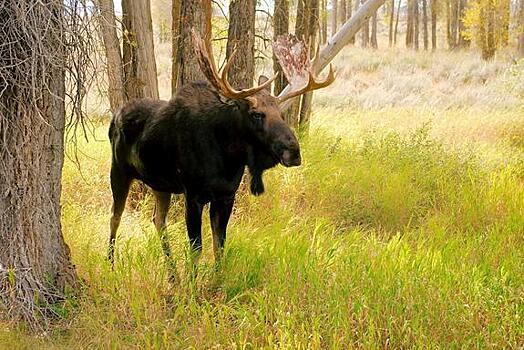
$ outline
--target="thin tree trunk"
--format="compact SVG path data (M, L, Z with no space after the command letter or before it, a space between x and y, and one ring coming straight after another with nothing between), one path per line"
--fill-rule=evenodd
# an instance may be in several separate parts
M463 20L464 16L467 6L467 0L458 0L457 27L458 25L457 32L457 45L460 47L467 47L470 45L470 41L465 35L465 25ZM509 12L509 7L508 10Z
M377 35L377 13L375 13L372 17L372 21L371 40L370 39L372 48L376 49L378 48Z
M450 49L456 49L458 42L457 36L458 26L458 16L457 16L459 0L449 0L449 27L448 44Z
M520 0L520 4L519 19L518 24L519 22L520 33L518 37L518 50L520 57L524 57L524 0Z
M424 50L426 50L427 51L429 47L428 30L428 25L427 6L427 0L422 0L423 14L423 32Z
M360 6L360 0L354 0L354 12L356 13L358 10ZM356 32L354 36L350 39L350 43L355 44L356 40L356 34L360 31L360 27Z
M124 86L128 99L147 97L154 98L159 98L156 64L154 52L153 36L150 4L149 0L138 1L128 0L122 0L123 23L127 37L124 38L123 50L124 70Z
M289 33L289 0L275 0L274 7L273 25L274 31L274 38L275 42L279 36L284 35ZM274 94L277 96L283 89L287 84L287 81L275 55L273 55L273 62L274 74L279 73L274 83ZM327 33L323 30L323 36Z
M331 0L332 6L332 13L331 24L332 36L337 32L338 26L338 0Z
M65 93L64 72L66 64L66 45L64 41L66 26L64 3L60 1L47 2L36 5L30 0L3 0L2 15L11 20L0 30L0 62L8 58L11 66L0 65L0 74L4 79L4 87L0 93L0 232L0 303L6 314L16 319L24 318L33 328L38 328L43 316L51 316L53 304L62 300L67 289L76 286L77 276L70 258L70 251L62 236L60 199L64 144L65 108L64 103ZM25 25L21 32L18 24ZM6 68L10 74L4 74Z
M352 16L353 12L353 7L352 0L347 0L347 17L348 21ZM354 44L354 41L355 42L354 37L350 40L351 45L352 44ZM355 0L356 2L359 0Z
M239 89L253 87L254 71L254 55L255 33L255 10L256 0L230 0L229 11L230 16L229 23L228 38L226 52L226 58L228 59L236 47L237 53L231 67L229 76L229 80L233 87Z
M406 32L406 47L408 48L412 48L413 46L414 22L414 1L416 0L407 0L407 11Z
M307 16L307 26L306 30L307 38L310 44L310 52L312 56L315 52L316 46L316 34L318 30L318 18L319 10L318 5L318 0L307 0L307 10L305 11ZM300 111L299 128L300 134L306 134L309 132L310 122L312 111L313 92L308 92L302 96L302 101Z
M99 23L106 55L106 67L108 79L108 93L112 114L125 103L125 97L123 79L123 67L121 51L116 29L116 17L115 17L113 0L98 0L99 18Z
M176 59L179 47L180 32L181 10L181 4L182 0L172 0L172 25L171 29L172 45L171 44L172 50L171 59L172 63L171 84L171 95L174 96L177 90L178 84L178 72L179 68L178 63Z
M327 34L328 29L327 20L328 15L327 10L327 0L321 0L321 10L320 8L321 14L321 43L324 44L327 42L328 32Z
M364 48L368 47L369 43L369 18L367 18L364 23L362 28L361 37L361 47ZM361 4L363 4L367 1L365 0L361 0Z
M308 0L298 0L297 7L296 19L295 28L295 35L299 38L305 38L306 34L307 16L306 17L307 3ZM300 115L300 108L301 98L296 98L293 102L288 110L284 114L284 118L288 125L298 130L299 125Z
M419 5L418 0L414 0L414 14L413 18L414 24L414 46L415 50L419 50L419 32L420 34L419 26L420 22L419 9Z
M400 12L401 1L399 0L398 3L396 18L394 33L394 44L396 47L397 41L398 26L399 22Z
M392 47L393 45L393 34L394 24L395 4L395 0L391 0L391 4L389 20L389 31L388 35L389 43L389 47Z
M340 8L339 14L340 12L339 18L340 16L340 22L342 26L346 21L347 19L347 7L346 0L340 0L339 6Z
M191 30L193 28L200 32L201 37L205 37L210 34L209 30L210 26L210 19L208 14L212 5L210 0L181 0L181 8L179 26L179 38L177 55L176 59L176 63L178 67L177 86L182 86L190 81L206 79L200 70L194 50L194 44L192 39Z
M432 49L434 52L437 48L437 0L430 0L431 2L431 31L432 45Z

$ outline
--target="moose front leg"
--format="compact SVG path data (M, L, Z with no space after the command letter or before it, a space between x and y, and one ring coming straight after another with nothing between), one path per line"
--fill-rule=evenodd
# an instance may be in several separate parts
M171 194L166 192L153 191L156 200L153 218L154 223L160 239L166 262L168 269L169 269L170 279L173 283L178 281L178 277L176 269L176 264L173 259L167 230L166 219L168 212L170 206Z
M186 210L185 214L186 223L190 245L191 254L194 267L196 267L201 254L202 246L202 236L201 232L202 220L202 213L203 205L193 198L188 198L186 195L185 205L186 203Z
M211 226L213 234L213 246L215 259L215 263L218 263L221 259L226 238L226 232L228 223L232 210L234 203L234 197L232 197L224 200L212 201L210 205L210 218Z

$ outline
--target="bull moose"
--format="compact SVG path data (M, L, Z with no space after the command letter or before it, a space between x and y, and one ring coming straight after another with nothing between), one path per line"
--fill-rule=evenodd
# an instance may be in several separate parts
M139 99L129 102L115 114L110 124L109 133L112 149L112 160L110 177L113 200L108 259L113 262L115 238L131 183L136 178L151 187L156 200L153 220L162 242L162 247L167 259L171 262L171 252L166 232L166 217L170 204L171 194L185 194L185 218L190 244L197 262L202 248L201 227L203 206L210 202L210 215L215 259L219 259L226 239L226 230L238 188L246 166L251 176L250 191L257 196L265 191L261 176L265 170L280 164L289 167L301 165L300 148L296 136L283 119L280 104L289 99L310 91L328 86L335 79L332 67L325 81L318 82L312 73L308 50L305 45L292 36L284 37L274 49L292 88L289 92L274 97L270 92L271 79L261 76L256 87L239 90L234 89L228 81L228 73L234 53L219 72L216 68L210 40L203 40L193 31L193 38L199 65L207 81L194 81L182 87L170 101Z

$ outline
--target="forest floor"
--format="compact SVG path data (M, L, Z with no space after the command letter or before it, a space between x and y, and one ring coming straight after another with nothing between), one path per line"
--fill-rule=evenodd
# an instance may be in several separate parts
M331 88L316 94L310 135L302 141L304 165L290 169L279 167L265 173L266 193L256 198L240 190L229 230L224 260L218 267L213 264L209 222L205 215L204 250L196 280L190 278L182 201L175 199L167 222L181 281L176 285L169 284L158 237L150 220L153 205L150 197L145 199L140 210L126 210L119 231L116 268L113 272L106 260L111 200L109 182L110 150L106 135L107 120L95 122L89 143L78 138L76 160L71 149L64 169L63 188L63 231L85 289L58 311L64 317L45 335L35 336L13 326L0 330L0 349L76 348L151 349L162 348L307 349L330 348L520 348L524 346L524 64L514 64L502 53L495 62L484 63L475 52L414 53L401 50L368 51L349 47L337 60L338 80Z

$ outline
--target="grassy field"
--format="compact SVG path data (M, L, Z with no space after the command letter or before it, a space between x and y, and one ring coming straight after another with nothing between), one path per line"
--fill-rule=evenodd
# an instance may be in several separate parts
M425 54L391 50L373 52L350 48L336 61L340 78L334 86L316 96L311 135L302 141L304 165L293 169L276 168L265 175L267 193L257 198L240 191L229 231L224 261L219 267L213 264L209 223L205 215L204 251L196 281L189 275L182 201L175 199L169 218L169 230L181 280L178 285L169 285L158 238L151 222L152 202L147 197L140 211L125 211L117 245L117 266L113 272L105 259L111 199L108 178L110 151L106 137L107 121L95 122L93 139L79 143L79 166L69 159L64 167L63 231L86 288L59 311L65 317L45 335L34 336L7 324L0 333L0 348L64 348L158 349L163 348L226 349L471 348L523 348L524 340L524 62L513 66L504 55L494 62L483 63L471 52Z

